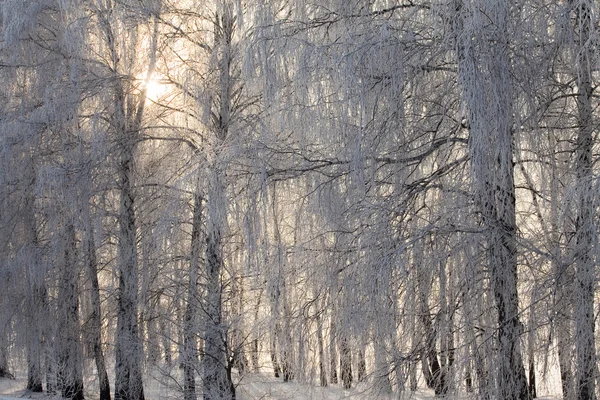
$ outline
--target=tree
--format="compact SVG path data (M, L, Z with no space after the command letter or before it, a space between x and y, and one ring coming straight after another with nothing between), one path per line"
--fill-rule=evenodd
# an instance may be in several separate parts
M591 197L593 173L592 166L593 131L594 127L592 105L591 101L593 89L590 69L592 61L592 54L589 47L592 29L592 3L585 1L571 2L575 13L576 45L575 49L576 57L577 99L578 121L579 130L576 141L576 147L577 207L575 230L575 252L574 256L576 265L575 278L577 289L575 301L575 338L577 375L576 380L576 397L580 400L592 400L596 398L595 391L596 352L594 332L594 305L595 277L592 253L595 234L594 213L594 201Z
M223 153L223 142L228 139L234 127L232 123L234 86L236 82L232 75L233 43L236 23L232 4L224 4L217 11L214 32L214 49L217 65L217 81L214 102L211 106L212 123L210 129L213 136L212 147L208 156L209 164L207 191L206 276L206 294L203 307L206 314L205 318L206 324L204 336L204 351L202 357L203 375L203 394L205 400L217 398L236 399L235 389L231 377L231 367L228 354L229 350L222 319L222 276L224 265L222 236L227 229L226 188L225 177L227 166L227 155Z
M512 112L511 107L512 89L508 49L510 44L509 27L509 7L505 2L481 1L467 8L456 2L456 8L461 26L457 28L457 53L460 80L468 110L468 121L470 128L470 150L476 200L485 232L489 255L489 266L498 319L497 386L496 397L508 399L528 399L527 385L519 343L522 327L519 318L517 283L517 253L513 149ZM491 19L492 25L478 25L482 14ZM462 32L472 32L478 40L473 40L471 35Z
M117 297L118 301L117 322L115 337L115 400L144 400L141 366L142 350L138 326L138 257L137 240L138 226L135 207L134 176L135 147L140 139L147 96L147 86L138 87L137 74L142 73L147 82L154 72L156 62L158 41L158 16L160 12L160 2L153 3L151 8L131 9L127 4L109 3L99 5L95 10L101 35L99 39L106 54L106 72L111 83L110 92L112 102L107 120L112 133L116 151L115 157L118 187L119 207L117 214L117 221L119 234L117 246L117 267L119 283ZM137 59L135 48L146 38L150 43L144 60ZM118 38L122 35L127 38L126 46L122 46Z

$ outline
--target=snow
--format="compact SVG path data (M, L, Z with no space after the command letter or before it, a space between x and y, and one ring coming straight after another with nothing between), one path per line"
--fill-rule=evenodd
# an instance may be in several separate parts
M238 400L281 400L285 399L296 400L337 400L341 399L362 400L372 399L377 400L427 400L436 398L432 392L424 390L413 392L407 391L401 398L397 394L391 395L374 393L374 389L367 384L361 384L357 387L350 390L344 390L338 385L323 388L295 382L284 382L269 375L261 373L262 374L248 374L240 383L237 390ZM16 380L0 379L0 400L32 399L59 400L60 396L37 393L31 393L24 390L25 381L22 377ZM146 380L146 400L178 399L182 396L171 389L161 381L151 378ZM557 400L561 396L540 396L538 400ZM93 400L97 398L93 393L86 393L86 399ZM469 397L452 397L446 399L453 400L469 399Z
M265 364L259 373L249 373L240 378L234 369L234 379L238 384L236 393L238 400L337 400L343 399L356 400L426 400L435 399L433 391L421 389L416 392L405 391L401 397L396 393L392 394L378 393L372 382L354 383L352 389L344 390L340 384L323 387L295 381L284 383L281 378L274 378L272 369ZM144 377L144 389L146 400L178 400L182 398L181 388L177 381L181 382L181 371L176 363L170 366L164 364L146 369ZM23 364L19 363L13 366L17 379L13 380L0 378L0 400L30 399L45 400L63 400L59 395L48 395L44 393L32 393L25 390L26 384L26 371ZM545 374L538 370L538 400L560 400L560 377L555 359L548 359L551 366ZM84 380L86 400L98 400L96 374L92 363L86 363L84 370ZM447 397L446 400L471 400L477 397L473 395ZM113 390L114 376L109 370L109 377Z

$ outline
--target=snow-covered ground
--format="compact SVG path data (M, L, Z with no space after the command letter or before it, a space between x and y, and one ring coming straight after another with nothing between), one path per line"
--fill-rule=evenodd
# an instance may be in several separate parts
M364 400L377 398L383 400L399 399L397 396L374 396L373 392L365 387L360 387L349 390L344 390L338 386L324 388L300 384L293 382L284 383L265 374L253 374L245 377L236 390L239 400L282 400L286 399L305 400L332 400L343 399ZM24 391L25 381L21 379L14 380L0 379L0 400L30 399L59 400L59 396L52 396L44 394L35 394ZM147 380L145 391L147 400L173 400L181 398L181 394L167 385L162 384L157 380ZM426 400L434 397L431 393L420 391L415 393L407 392L403 399ZM87 393L85 398L90 399L98 398L93 393Z
M280 380L271 377L265 374L251 374L246 376L237 388L238 400L282 400L286 399L303 400L332 400L343 399L364 400L377 398L383 400L397 399L397 396L374 396L373 392L365 387L361 387L345 390L338 386L324 388L292 382L284 383ZM11 380L5 379L0 379L0 400L28 399L59 400L61 396L30 393L24 390L25 384L24 379ZM181 398L181 394L163 381L158 379L148 379L145 386L146 400L173 400ZM431 393L420 391L416 393L407 392L403 399L426 400L434 397ZM91 400L98 398L92 393L86 393L86 398Z
M271 374L265 373L244 375L237 388L238 400L336 400L340 399L359 400L426 400L436 398L431 391L421 390L414 392L407 391L402 396L382 394L378 394L375 388L368 384L361 384L350 390L344 390L338 385L323 388L315 386L293 382L284 383L279 379L273 378ZM165 371L155 370L147 375L145 383L146 400L176 400L182 397L176 381L172 377L171 371ZM23 373L19 375L17 380L0 379L0 400L30 399L49 400L60 400L61 396L31 393L24 390L26 384ZM545 383L539 384L540 400L555 400L560 398L556 391L556 377L548 376ZM88 379L86 388L90 391L86 393L86 399L94 400L98 398L96 393L92 392L96 387L95 381ZM469 399L469 397L454 397L447 400L458 400Z

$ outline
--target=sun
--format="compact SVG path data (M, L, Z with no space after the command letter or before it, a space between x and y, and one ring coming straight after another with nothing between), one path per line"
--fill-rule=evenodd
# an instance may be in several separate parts
M149 79L145 79L142 84L142 88L146 89L146 99L152 102L156 102L162 99L168 94L169 90L169 86L167 82L158 76L154 75Z

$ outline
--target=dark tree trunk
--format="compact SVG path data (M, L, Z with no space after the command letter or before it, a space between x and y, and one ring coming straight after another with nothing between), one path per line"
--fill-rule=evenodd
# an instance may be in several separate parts
M233 329L231 349L232 355L232 362L233 368L237 369L240 375L244 374L249 365L245 343L245 336L243 330L243 318L235 318L235 325L231 328ZM244 286L241 278L233 278L232 296L234 304L232 308L234 315L240 316L244 315L244 304L246 300L244 294ZM240 265L242 262L240 259L239 261Z
M427 300L429 292L430 282L430 278L423 273L418 276L419 292L420 315L424 333L424 349L422 355L423 359L422 361L423 373L426 383L429 388L434 390L435 394L443 396L447 393L448 389L445 371L440 364L436 344L437 332L431 319L430 312Z
M275 330L271 333L270 338L270 353L272 365L273 367L274 377L279 378L281 371L277 355L277 344L278 336L277 338L279 327L278 329L279 324L276 322Z
M143 346L141 341L138 323L138 300L139 281L137 236L138 230L135 204L134 179L134 150L141 133L147 95L145 87L136 95L131 90L131 81L121 78L132 73L131 68L123 59L119 45L112 26L113 22L108 16L113 14L113 5L109 3L105 13L98 14L109 54L111 71L115 74L113 90L114 108L110 119L112 124L117 153L117 182L119 197L119 209L117 215L118 232L117 255L117 275L118 279L117 302L117 323L115 335L115 387L114 400L145 400L142 375ZM152 22L153 29L149 39L147 77L151 77L155 70L158 36L158 19L155 15ZM132 29L132 40L139 40L136 29ZM127 49L133 54L140 49Z
M14 375L10 372L8 361L8 350L6 344L6 339L5 341L6 334L4 330L1 330L0 345L0 378L15 379Z
M294 350L291 335L290 317L287 305L285 302L287 301L285 293L285 283L283 283L282 287L284 306L283 319L284 317L284 328L282 333L281 331L280 339L284 339L279 348L283 348L282 355L282 361L281 365L282 371L283 381L288 382L293 380L295 375L293 359Z
M535 364L534 359L532 356L529 361L529 385L528 387L530 395L533 399L537 398L536 385L536 381Z
M57 394L60 389L58 385L59 381L58 373L57 356L54 346L54 338L50 338L47 331L45 335L45 363L46 385L46 390L48 394Z
M253 371L257 374L260 370L259 353L260 348L259 343L259 335L258 332L252 341L252 346L251 359ZM259 314L263 291L262 285L257 297L258 297L254 310L254 321L256 324L259 320Z
M409 383L410 391L413 392L417 391L418 387L417 370L417 364L416 362L411 360L410 362L409 369Z
M472 369L472 364L470 359L469 358L466 362L465 369L465 384L466 392L468 393L472 393L473 391Z
M169 366L172 364L172 353L171 344L170 340L171 334L170 324L167 324L168 321L165 321L165 318L160 318L159 325L161 333L161 341L163 353L162 356L165 363Z
M343 338L340 342L340 367L341 377L344 389L350 389L352 385L353 380L352 369L352 360L350 348L346 338Z
M100 287L98 277L96 250L88 199L83 206L83 215L86 232L85 245L85 261L88 278L91 286L90 291L90 301L91 313L88 318L89 330L88 334L91 341L91 346L98 376L100 400L111 400L110 384L108 377L104 355L102 348L102 331Z
M324 346L323 329L323 325L322 316L318 312L316 316L317 328L318 352L319 380L320 386L324 387L328 386L326 370L325 353Z
M79 305L78 297L79 293L77 281L78 275L76 260L76 252L77 246L74 226L70 224L65 228L64 247L64 256L61 279L58 294L58 317L57 334L58 362L57 381L63 397L72 400L84 400L82 367L83 366L82 351L80 338Z
M214 118L211 129L215 136L215 147L211 151L212 165L210 165L207 195L206 264L205 276L206 280L205 298L203 304L205 315L204 349L201 359L203 370L203 395L205 400L223 399L228 400L235 399L236 395L231 373L230 347L227 328L222 321L223 289L221 282L221 275L224 268L222 235L227 227L227 198L226 181L227 163L219 157L219 148L228 138L231 121L233 84L235 80L231 73L231 65L233 58L232 43L236 25L232 5L227 2L222 2L217 10L214 25L214 55L217 62L218 89L215 93L215 107L213 111Z
M33 392L43 392L43 378L42 359L44 351L42 329L41 331L40 322L42 313L40 312L45 302L45 288L43 284L39 286L34 286L34 291L30 294L29 303L29 307L32 313L32 322L28 326L27 335L28 339L27 348L27 390Z
M28 330L27 362L27 390L33 392L43 392L43 384L42 361L41 362L42 354L42 344L41 333L33 323Z
M366 378L366 365L365 352L364 348L360 348L358 352L357 381L359 382L363 382Z
M488 251L491 285L497 311L498 347L495 363L497 374L497 390L496 397L508 400L525 400L529 398L526 378L520 346L521 325L519 318L517 283L517 255L514 172L513 158L512 107L510 61L506 43L492 39L497 37L508 38L509 4L500 0L484 2L478 13L491 19L490 23L478 31L475 38L463 34L463 18L479 18L462 9L462 2L455 1L455 8L458 18L454 18L453 27L456 35L459 78L469 111L470 133L470 151L476 194L476 202L482 217Z
M290 355L288 350L284 350L283 352L282 359L283 359L282 364L282 369L283 381L286 382L293 380L294 376L293 370L291 366L290 359Z
M256 337L252 342L252 349L251 356L252 368L254 373L258 373L260 371L259 356L259 341Z
M202 245L201 231L202 229L202 199L198 180L196 191L194 198L194 206L192 220L192 227L190 261L189 278L186 308L184 318L183 368L184 380L184 400L196 400L196 388L195 373L198 360L198 355L196 345L196 321L195 316L198 311L197 303L198 301L198 287L199 268Z
M203 394L205 400L222 399L235 399L235 389L231 380L231 375L228 368L227 351L227 343L223 342L226 337L222 324L221 293L220 275L222 269L221 242L220 231L214 227L208 231L207 242L206 258L207 268L207 290L204 306L206 314L206 323L204 339L204 353L202 358L203 370ZM209 202L216 200L209 195ZM217 206L213 204L208 208Z
M593 251L596 231L595 226L595 208L591 200L593 189L593 153L595 124L593 118L593 109L591 101L593 93L592 80L590 70L593 54L589 43L593 28L592 24L593 16L587 2L569 2L575 6L577 45L577 84L578 88L577 99L579 130L577 139L576 158L576 168L578 191L578 206L576 222L575 276L576 280L575 311L575 342L577 374L577 391L576 396L578 400L595 400L595 376L596 361L594 299L596 276L596 264L594 260Z
M120 138L121 144L121 158L119 168L120 198L120 209L118 218L119 230L118 253L119 260L118 267L118 278L119 282L117 300L117 330L115 336L115 400L145 400L141 370L141 353L142 349L138 329L138 272L137 249L137 231L132 180L133 170L133 144L131 138ZM122 133L123 137L130 131L123 126Z

